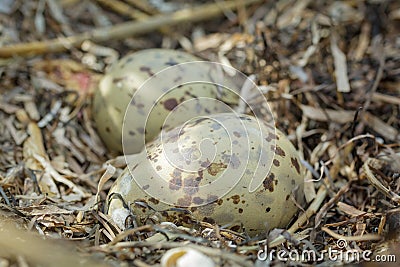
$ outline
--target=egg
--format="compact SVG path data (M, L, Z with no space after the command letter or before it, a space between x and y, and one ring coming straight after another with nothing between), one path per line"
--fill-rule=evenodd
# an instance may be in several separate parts
M143 149L145 143L154 139L159 133L161 128L170 129L195 116L223 112L229 112L230 108L227 104L237 104L238 95L233 91L238 91L235 84L224 78L217 86L213 82L218 83L217 71L205 63L178 65L187 62L197 62L202 60L185 52L166 49L147 49L126 56L120 60L103 76L95 93L92 108L93 118L99 135L109 150L114 152L137 153ZM176 108L183 103L187 103L182 108ZM169 115L176 109L174 116Z
M162 221L169 221L181 225L192 225L198 221L202 221L225 226L233 230L244 230L250 235L255 235L276 227L285 227L297 212L298 208L292 199L291 195L301 204L303 200L303 170L297 151L285 135L271 124L251 116L231 112L193 118L182 125L169 130L163 130L156 139L147 143L142 152L135 155L127 167L117 179L110 190L107 201L108 213L121 228L125 227L126 219L132 216L140 223L145 223L148 217L157 216Z

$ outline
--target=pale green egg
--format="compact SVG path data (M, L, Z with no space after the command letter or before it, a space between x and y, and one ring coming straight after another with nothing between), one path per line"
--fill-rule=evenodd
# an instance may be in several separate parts
M237 103L238 96L227 89L206 82L181 84L181 81L212 81L216 72L200 63L194 68L185 69L180 63L201 61L201 59L187 53L168 49L147 49L126 56L120 60L104 75L94 96L92 112L98 133L109 150L116 152L137 153L141 151L145 143L154 139L159 133L161 128L171 128L180 124L192 117L229 111L227 104L233 104ZM172 111L180 104L193 99L197 100L189 103L190 107L182 108L165 124L165 120ZM235 87L230 81L224 80L224 86ZM154 75L165 70L170 70L159 75ZM131 102L133 96L135 96L134 100Z
M124 228L126 218L130 215L141 222L153 214L157 214L163 220L185 225L192 225L197 221L205 221L221 225L226 225L233 230L244 230L252 236L275 227L285 228L299 209L292 199L297 199L300 204L303 200L303 170L297 151L285 135L274 127L251 116L232 113L222 113L193 119L178 127L161 133L156 139L146 145L145 149L132 160L110 190L108 200L108 213L119 226ZM251 189L252 181L255 188Z

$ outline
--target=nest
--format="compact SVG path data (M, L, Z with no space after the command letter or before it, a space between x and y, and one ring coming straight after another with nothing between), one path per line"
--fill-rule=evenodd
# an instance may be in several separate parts
M400 146L400 48L399 43L400 3L396 1L315 1L304 0L256 1L178 1L104 0L18 1L0 2L0 227L0 262L5 266L35 266L116 265L157 266L163 254L172 248L191 248L204 254L218 266L254 266L315 264L320 265L358 263L356 258L335 261L320 255L325 250L371 252L368 258L384 257L388 261L399 260ZM204 222L196 222L190 227L158 221L156 215L143 225L123 231L116 226L104 212L105 199L112 182L101 183L101 176L108 175L116 178L126 165L123 158L110 154L97 135L91 116L91 100L101 75L120 56L129 52L154 47L160 47L183 50L208 60L227 64L253 77L268 99L279 129L286 133L299 150L307 170L305 188L307 203L286 229L266 229L265 234L255 238ZM264 251L315 252L319 259L274 258L262 259ZM36 233L31 235L20 229Z

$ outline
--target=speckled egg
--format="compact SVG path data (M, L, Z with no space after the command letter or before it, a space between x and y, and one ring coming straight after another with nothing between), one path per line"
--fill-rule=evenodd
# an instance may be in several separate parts
M303 199L303 170L296 150L284 134L269 124L251 116L232 113L222 113L203 117L195 118L180 126L167 131L162 131L154 141L148 143L143 151L137 154L111 188L108 198L108 213L120 227L124 229L127 217L136 218L137 222L145 223L146 218L158 215L160 219L184 225L202 221L224 225L234 230L244 230L252 236L275 227L285 227L298 210L291 196L301 204Z
M95 94L93 102L93 116L99 135L110 150L115 152L136 153L141 151L145 143L155 138L163 127L169 129L180 124L189 118L200 115L223 112L227 112L229 108L209 99L221 99L224 103L233 104L237 102L237 95L218 86L208 83L194 83L182 84L182 81L212 81L211 75L215 75L214 71L200 65L193 70L181 67L180 63L197 61L202 60L184 52L165 49L148 49L131 54L118 61L103 77ZM183 108L165 124L165 120L176 107L190 99L198 99L189 107ZM172 71L158 73L171 67L176 66ZM122 139L124 133L124 147Z

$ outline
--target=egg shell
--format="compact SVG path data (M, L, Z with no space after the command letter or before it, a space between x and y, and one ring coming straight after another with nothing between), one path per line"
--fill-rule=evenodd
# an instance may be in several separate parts
M161 219L183 225L191 225L197 221L205 221L222 225L229 224L231 229L238 231L242 225L248 234L255 235L275 227L286 227L298 210L291 198L291 193L300 204L303 200L303 170L296 150L284 134L265 122L260 122L253 117L231 113L223 113L194 119L182 126L163 132L153 141L148 143L145 150L138 154L116 181L110 190L108 198L108 213L119 226L124 228L126 217L132 213L142 224L148 216L157 212ZM250 186L255 180L259 181L254 191L250 192Z
M160 263L162 267L185 267L189 266L194 267L214 267L216 266L212 259L200 252L194 249L185 247L178 247L168 250L162 257Z
M176 87L183 78L195 81L200 80L209 80L210 70L201 66L194 71L189 72L182 68L175 68L173 73L143 89L140 94L136 94L141 86L158 72L181 63L197 61L202 60L185 52L165 49L147 49L126 56L120 60L104 75L94 96L93 105L93 117L99 134L110 151L130 153L138 153L143 149L144 143L153 139L157 136L164 124L165 120L172 110L181 103L191 99L207 98L217 99L219 95L222 100L229 104L237 102L237 95L208 83L189 84ZM209 101L202 102L198 100L196 108L188 108L170 119L165 128L171 128L178 125L187 119L195 116L228 111L226 107L217 103ZM172 92L165 93L169 88L176 88ZM122 137L124 131L124 150ZM131 102L132 98L136 93L135 99ZM164 93L163 98L158 97ZM128 106L129 110L124 116ZM152 109L151 113L146 111Z

